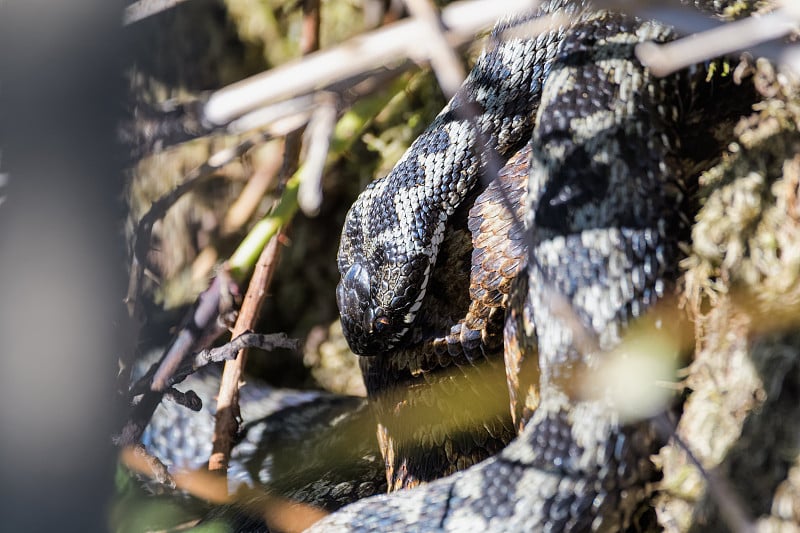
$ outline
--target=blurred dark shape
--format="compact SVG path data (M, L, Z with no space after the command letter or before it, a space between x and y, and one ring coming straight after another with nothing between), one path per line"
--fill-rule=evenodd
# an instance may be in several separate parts
M120 66L124 62L119 2L84 0L63 3L38 0L13 0L0 4L0 63L3 67L0 94L0 172L8 176L0 212L0 290L3 294L0 321L3 367L0 377L0 465L4 481L0 490L0 522L4 531L106 531L108 502L112 493L116 453L110 440L116 408L112 404L117 355L126 350L125 321L121 299L124 294L124 266L120 235L123 153L116 143L116 130L124 86Z

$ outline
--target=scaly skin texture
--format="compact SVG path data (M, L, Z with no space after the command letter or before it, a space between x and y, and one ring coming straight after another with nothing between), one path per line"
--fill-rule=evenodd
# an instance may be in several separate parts
M386 491L383 463L376 445L369 437L374 429L375 421L363 398L339 396L319 392L276 389L254 380L240 390L240 407L245 423L231 457L228 475L229 486L234 489L243 484L332 511L359 499ZM173 402L164 402L158 407L142 439L147 450L174 471L205 468L210 454L214 425L215 398L219 387L219 373L206 369L185 379L183 386L195 392L204 404L202 410L196 413Z
M494 30L491 46L483 53L462 89L388 176L367 188L350 211L343 232L338 264L343 278L336 291L345 335L353 351L365 356L362 361L365 383L379 421L378 438L387 466L389 489L406 488L461 470L498 452L516 435L510 415L502 350L503 313L510 282L525 263L521 229L504 209L503 188L519 212L527 171L526 154L517 154L529 139L542 85L565 28L559 26L533 39L504 36L505 30L533 18L532 13L502 24ZM492 185L476 200L482 174L493 165L504 166L505 186ZM583 10L584 2L550 2L541 9L544 14L558 9L578 19L595 16Z
M564 29L559 26L532 39L518 37L502 38L505 30L524 21L518 20L497 26L493 34L492 43L480 57L461 89L431 125L412 145L389 175L372 183L357 200L346 218L338 260L342 280L337 289L337 299L342 317L343 330L352 350L362 356L377 356L398 345L407 335L421 308L450 217L474 191L484 171L498 160L502 164L527 142L531 132L543 82L557 51ZM568 17L578 19L591 15L584 12L584 2L550 1L541 9L542 14L558 10Z
M516 434L510 417L505 382L507 378L502 357L503 346L502 331L507 297L511 282L524 265L526 250L521 223L524 204L522 199L527 184L529 149L523 149L512 157L495 180L472 202L468 200L452 218L417 323L412 327L403 347L394 350L389 357L362 358L365 382L379 422L378 439L386 464L390 490L413 487L422 481L430 481L472 465L500 451Z
M659 25L583 9L585 2L549 1L542 12L571 8L569 24L527 44L500 45L479 62L459 100L448 109L474 110L469 97L481 102L486 115L508 108L525 119L516 124L478 114L467 120L446 112L410 151L401 167L369 190L351 214L342 240L340 304L351 344L369 354L362 362L371 400L380 420L378 431L390 489L411 487L481 461L501 449L517 428L523 433L503 451L474 467L415 490L359 502L321 523L317 530L356 529L404 530L611 530L649 525L649 484L658 474L648 458L659 445L647 421L624 422L604 389L589 396L576 392L575 379L601 367L608 351L617 346L630 320L641 316L674 287L681 241L688 227L686 181L722 139L704 130L720 115L697 82L706 78L702 69L655 81L633 58L632 45L643 40L671 38L669 29ZM501 179L478 196L473 187L444 207L419 196L406 206L448 215L435 252L422 263L431 269L419 307L396 339L391 327L378 333L374 319L382 317L371 282L388 275L381 260L398 258L375 253L390 237L384 232L373 242L370 224L407 200L407 192L437 173L450 156L437 157L432 138L465 122L478 124L478 132L453 139L468 145L460 156L472 161L467 177L482 173L491 157L505 164ZM517 78L530 81L531 92L521 91L528 113L493 99L517 98L491 86L486 70L515 74L514 67L533 70ZM474 411L483 404L496 404L507 413L506 374L515 424L507 414L483 418ZM498 317L503 307L511 307L504 361L499 356ZM509 212L493 217L505 188L518 218L525 213L526 230L522 232ZM471 140L481 137L496 153L474 155ZM526 275L512 280L526 259L519 251L523 239L530 245ZM530 64L505 63L521 50L536 56ZM520 162L518 139L531 140L527 163ZM530 174L526 203L518 178ZM577 332L595 339L593 347L576 340ZM423 173L417 183L406 178L410 168ZM399 194L376 197L376 189ZM452 155L453 146L440 145L442 152ZM731 101L712 95L723 108ZM420 289L411 282L403 294Z
M434 273L417 322L409 332L404 347L395 349L389 357L360 358L364 379L372 406L379 421L378 439L387 467L387 476L390 490L416 486L419 482L430 481L472 465L500 451L515 435L508 412L501 352L497 349L474 367L461 357L455 358L446 350L439 354L432 344L443 339L467 312L470 306L469 294L471 253L471 238L466 226L467 212L464 208L454 215L440 253L439 266Z
M634 58L634 45L644 41L665 41L675 37L667 26L614 14L584 10L587 4L554 0L543 7L544 14L569 7L569 24L543 36L546 53L529 67L541 75L534 102L528 102L534 115L525 221L529 257L524 282L515 283L514 314L508 324L509 338L519 353L506 358L513 410L521 435L501 453L465 471L413 490L359 501L317 524L314 531L377 530L608 531L651 526L654 516L647 503L657 472L649 458L661 445L647 420L623 420L607 384L598 384L591 394L580 391L580 381L600 369L632 321L645 315L664 295L673 294L682 252L679 245L689 234L687 181L700 163L713 159L720 131L697 130L697 116L720 118L703 83L707 73L702 67L657 80ZM385 304L375 299L382 286L371 282L389 276L378 260L369 263L361 251L387 237L372 241L363 209L376 201L376 191L397 205L422 184L407 185L408 160L424 161L426 140L448 130L449 122L437 120L416 149L416 143L395 171L368 191L351 211L342 241L340 303L346 333L354 350L373 356L372 347L390 348L407 332L370 327L369 320L385 311ZM412 277L412 285L426 279L427 272ZM375 359L382 361L394 359L392 351ZM693 143L684 150L681 141L684 137ZM479 60L476 70L489 68ZM367 309L367 315L347 313Z

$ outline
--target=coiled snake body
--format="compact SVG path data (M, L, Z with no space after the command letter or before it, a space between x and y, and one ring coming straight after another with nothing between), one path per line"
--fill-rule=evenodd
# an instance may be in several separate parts
M634 45L646 41L664 42L676 37L667 25L594 9L588 1L550 0L535 13L500 24L461 90L387 177L372 183L351 208L343 232L338 264L342 277L337 293L345 334L353 351L362 356L368 390L376 395L402 387L447 381L442 368L467 368L485 358L489 375L505 365L515 426L524 430L503 452L466 470L419 488L360 501L322 521L316 530L477 530L506 531L617 530L648 523L651 518L641 510L657 471L648 458L660 444L648 421L624 422L604 385L591 396L576 392L576 384L597 369L620 342L626 327L675 290L681 241L688 236L689 184L702 162L714 158L724 137L722 123L742 108L727 101L728 82L712 79L705 64L658 80L634 58ZM500 239L488 247L481 241L480 200L473 209L472 298L460 319L430 293L442 264L453 265L445 245L464 202L471 203L483 175L491 177L493 164L516 178L508 189L522 197L528 175L525 203L506 198ZM415 422L436 435L426 445L400 452L391 419L416 398L389 396L388 407L378 400L381 446L389 468L390 489L414 485L427 474L409 472L457 439L428 420ZM544 15L556 15L552 28L530 38L507 30ZM510 305L504 365L497 341L497 321L508 301ZM516 259L505 270L482 263L495 246ZM488 430L500 442L509 437L510 414L497 416L499 431ZM425 310L432 301L448 316L439 323ZM502 179L489 187L504 204ZM525 232L509 221L524 213ZM484 457L476 456L458 466L468 466ZM402 424L415 425L411 415Z
M611 531L651 526L654 518L646 503L658 472L649 459L660 444L648 420L623 420L606 383L587 393L580 385L604 364L632 321L660 309L656 304L674 291L683 240L688 238L693 179L715 159L730 138L733 119L748 108L753 96L704 64L658 80L634 58L634 45L646 41L664 42L676 37L668 26L594 8L588 0L546 0L537 11L500 23L462 88L387 177L372 183L355 202L344 225L338 263L342 279L336 291L344 332L353 351L359 354L386 469L386 481L347 482L352 472L343 467L326 477L335 480L323 488L317 465L279 491L330 509L377 491L413 488L357 501L314 525L316 531L363 530ZM352 453L363 461L355 470L372 476L382 468L369 442ZM360 420L349 431L369 440L362 422L374 423L359 403ZM550 28L530 36L527 23L549 17ZM694 0L693 4L719 11L724 0ZM258 460L246 461L256 478L265 472ZM246 440L265 458L271 453Z

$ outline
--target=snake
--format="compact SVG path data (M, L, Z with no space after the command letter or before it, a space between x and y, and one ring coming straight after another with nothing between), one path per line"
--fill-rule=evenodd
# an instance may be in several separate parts
M600 371L633 322L648 317L667 330L669 318L659 319L660 304L675 294L694 206L693 193L698 173L711 165L731 136L733 120L748 109L754 97L719 73L719 63L710 61L662 78L655 77L635 56L635 45L644 42L668 42L679 35L668 25L598 8L589 0L545 0L534 10L499 22L460 90L386 176L371 183L356 200L345 219L337 261L341 279L336 291L344 336L360 361L370 405L347 405L373 417L385 481L363 485L339 498L309 496L313 482L307 480L283 492L332 510L349 503L311 528L315 531L423 531L484 529L488 531L609 531L651 528L655 521L649 501L659 472L649 457L664 443L650 419L626 419L608 384L597 383L590 394L575 386ZM694 6L718 13L733 1L693 0ZM375 450L367 446L357 452L370 460L368 475L375 474ZM544 20L548 23L535 34L529 26ZM332 409L337 421L345 404ZM338 487L350 486L334 474Z
M490 369L504 366L511 405L509 416L519 434L497 454L469 463L469 467L420 486L408 473L414 463L430 467L429 459L448 437L428 439L428 449L405 449L406 458L397 459L396 437L386 435L390 421L378 425L390 489L413 488L358 501L320 522L313 531L590 531L645 529L654 524L653 511L646 505L659 472L649 459L664 442L649 418L628 420L612 395L613 384L596 384L594 393L576 392L576 384L599 372L632 323L648 315L660 329L669 329L657 304L675 293L683 247L690 233L694 183L700 168L708 167L730 136L731 118L745 112L752 102L747 92L716 76L713 61L658 79L635 57L637 43L673 41L678 34L665 24L598 9L590 1L549 0L533 12L498 23L482 55L455 96L387 176L370 184L354 203L345 222L338 259L341 281L336 290L343 330L352 350L361 357L368 390L382 407L378 420L395 419L417 396L386 395L387 383L415 387L444 373L442 368L467 367L485 358ZM469 216L473 237L469 309L446 333L432 327L429 307L437 271L452 262L446 247L460 214L483 186L505 213L506 228L494 242L473 211ZM505 339L498 351L496 320L489 320L488 300L506 317ZM512 30L549 15L554 20L546 30L530 36ZM406 433L435 432L435 423L406 416L401 424L415 426ZM481 258L496 253L511 256L510 268L487 267ZM695 1L695 6L719 12L727 3Z
M253 378L241 391L240 404L243 421L230 457L227 479L232 492L243 487L259 487L292 500L309 504L330 512L359 499L386 491L385 468L376 442L361 437L374 430L376 422L365 398L328 393L321 391L277 388ZM188 377L182 385L194 392L202 404L201 412L193 412L174 402L161 402L142 436L142 444L150 454L160 459L170 471L192 471L206 468L214 432L216 405L221 369L211 365ZM145 482L144 489L155 494L170 494L169 490L155 483ZM264 530L241 511L237 519L243 519L247 530ZM151 357L146 357L136 365L137 374L143 374L153 361Z

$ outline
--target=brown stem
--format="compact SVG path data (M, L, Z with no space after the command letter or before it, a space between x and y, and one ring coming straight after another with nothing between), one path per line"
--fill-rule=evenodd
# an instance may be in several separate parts
M209 471L226 472L235 437L239 429L240 416L238 391L247 355L247 350L241 350L233 361L226 361L221 380L217 409L215 429L212 444L212 453L209 459ZM254 326L278 262L280 240L284 237L285 227L273 237L261 253L233 332L233 338L251 330ZM303 4L304 20L301 38L301 50L304 56L316 50L319 46L320 4L319 0L305 0ZM302 132L296 131L286 137L285 170L289 167L296 167L299 153L297 149Z
M227 276L220 274L214 278L208 289L199 296L195 304L186 316L179 332L174 338L165 354L149 373L132 388L131 396L143 395L137 403L132 403L129 414L124 426L114 440L116 444L122 447L138 443L165 391L176 382L173 378L180 367L191 358L193 353L205 348L224 331L217 318L231 308L230 298L222 295L229 295L231 290L237 290Z
M228 462L235 437L238 432L240 416L238 401L238 390L247 356L247 349L241 349L233 361L226 361L222 376L218 398L215 430L213 440L212 454L209 459L209 471L227 471ZM278 245L283 233L281 232L271 239L260 255L232 334L234 338L253 329L257 320L260 309L266 297L267 291L276 268L280 249Z
M301 52L303 56L319 49L320 19L320 0L303 0L303 23L300 47Z
M236 159L255 146L274 137L271 131L266 131L246 139L236 146L218 151L209 158L207 162L190 171L179 185L153 202L148 210L140 219L133 239L132 254L133 255L126 301L130 315L135 317L139 315L141 306L138 297L146 263L146 256L150 248L153 227L179 199L202 183L223 167Z

